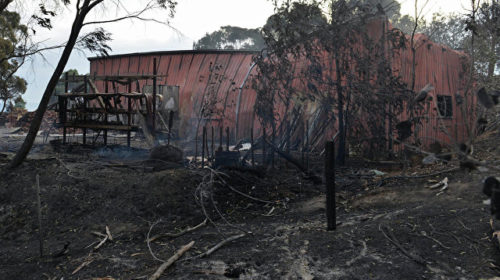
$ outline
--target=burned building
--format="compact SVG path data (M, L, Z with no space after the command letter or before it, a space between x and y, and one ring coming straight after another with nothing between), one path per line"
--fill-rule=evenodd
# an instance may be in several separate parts
M125 54L90 58L90 77L102 77L95 80L95 92L108 92L112 87L114 92L153 93L153 79L136 79L127 83L114 82L104 77L134 77L155 74L159 111L173 111L175 115L174 129L176 137L187 139L193 139L203 126L229 127L232 141L248 138L251 129L255 135L262 135L262 130L254 109L257 93L253 86L257 80L257 67L253 60L260 52L232 50L184 50ZM467 139L474 121L471 113L474 109L475 99L468 89L466 81L468 60L465 54L433 42L423 34L416 34L414 54L408 40L398 51L392 51L388 43L384 49L384 59L390 60L393 75L409 85L415 72L414 89L420 89L431 83L433 88L419 105L419 116L404 111L398 117L401 124L411 119L419 118L419 126L406 125L411 131L402 132L407 139L412 133L424 146L436 142L452 144ZM292 137L301 137L320 133L322 136L315 139L317 143L334 136L339 126L336 119L318 121L317 104L306 108L297 122L302 128L292 133ZM392 28L388 22L376 21L367 27L372 38L383 38ZM398 136L401 125L381 120L384 124L385 139L392 143ZM308 66L298 60L294 72ZM167 124L161 120L156 120L159 127ZM307 86L302 86L301 91L314 90ZM325 126L321 131L317 126L321 123ZM309 85L306 81L297 82L297 84ZM358 121L357 126L363 128L363 122ZM365 112L362 118L371 118ZM415 58L415 67L413 71L413 54ZM138 119L132 118L132 123L136 123ZM464 99L468 107L462 106ZM390 144L390 148L401 146ZM132 104L132 110L139 109Z

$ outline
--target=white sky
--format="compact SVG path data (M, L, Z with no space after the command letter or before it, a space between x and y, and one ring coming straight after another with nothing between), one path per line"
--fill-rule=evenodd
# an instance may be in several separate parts
M179 0L175 16L170 22L181 34L166 26L150 22L127 21L123 22L103 25L105 29L113 34L112 54L166 50L192 49L193 42L201 38L205 33L214 31L225 25L254 28L263 26L269 16L273 14L273 8L272 1L266 0ZM24 96L29 110L35 110L52 72L59 58L60 51L52 51L45 54L46 61L38 57L20 70L19 75L25 78L28 82L28 90ZM63 42L67 39L74 15L73 9L63 8L53 23L53 30L40 30L35 37L35 41L44 41L46 45L50 45ZM429 19L434 12L448 13L453 12L463 12L470 0L430 0L423 12ZM90 67L86 56L94 56L93 54L83 53L74 50L66 69L76 68L80 73L88 73ZM101 8L89 16L89 20L110 19L116 16L114 6L109 6L105 9ZM402 6L401 14L413 14L414 0L401 0ZM139 5L145 0L122 0L127 5ZM155 18L166 18L166 12L153 14ZM30 14L30 7L22 7L26 14ZM130 10L134 10L130 6L126 7ZM96 26L84 30L90 30ZM418 0L422 2L426 0Z
M455 12L456 13L465 13L470 5L470 0L417 0L418 9L423 11L424 17L428 19L432 19L432 14L436 12L446 14ZM415 5L415 0L398 0L401 4L401 14L405 14L414 15Z

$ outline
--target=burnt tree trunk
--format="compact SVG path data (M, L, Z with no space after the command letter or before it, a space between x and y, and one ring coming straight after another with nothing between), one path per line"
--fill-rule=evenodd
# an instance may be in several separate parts
M11 2L13 2L13 0L0 0L0 13L4 11Z
M336 161L340 166L344 165L345 161L345 140L346 132L345 134L344 115L344 101L342 83L341 65L338 58L335 60L336 66L336 70L337 78L336 76L337 83L336 87L337 91L338 117L339 133L339 137L337 157Z
M90 0L85 0L83 3L81 8L77 6L77 13L73 23L70 35L61 57L48 83L30 126L28 133L22 145L9 165L10 168L14 168L20 165L25 159L32 147L40 127L50 99L59 80L59 78L62 74L73 49L76 43L84 22L85 18L89 11L103 0L99 0L91 2Z
M497 36L494 34L492 34L491 37L490 45L490 49L492 54L489 60L488 65L488 71L487 76L488 80L491 80L495 73L495 69L497 62L497 56L494 54L496 53L495 51L497 43Z

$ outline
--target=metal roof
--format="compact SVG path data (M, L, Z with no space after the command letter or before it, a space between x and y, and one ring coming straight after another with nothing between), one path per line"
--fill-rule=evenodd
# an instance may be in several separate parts
M144 56L167 55L172 55L195 54L257 54L261 51L245 50L227 50L209 49L206 50L180 50L162 51L142 52L130 53L118 54L106 56L102 56L88 57L87 59L90 61L102 59L113 58L131 57L138 56Z

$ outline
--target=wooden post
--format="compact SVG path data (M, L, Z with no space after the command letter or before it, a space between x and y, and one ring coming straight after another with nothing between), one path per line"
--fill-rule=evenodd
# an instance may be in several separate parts
M326 185L326 201L327 231L336 230L336 212L335 189L335 164L334 141L327 141L325 147L325 168L324 173Z
M262 165L265 166L266 166L266 129L264 126L263 131L262 139L263 137L262 150Z
M310 122L306 121L306 149L305 147L306 153L306 169L309 170L309 123Z
M250 130L251 142L251 146L250 150L251 152L251 161L252 167L255 167L254 156L254 144L253 129Z
M108 118L108 107L107 103L109 102L105 102L104 104L105 108L104 107L105 112L104 115L104 121L107 126ZM104 129L103 136L104 143L105 147L107 144L107 140L108 136L107 131L108 133L107 129ZM108 82L107 77L104 82L105 82L105 93L108 93L109 88L108 86Z
M212 151L211 156L212 160L214 160L215 153L214 148L215 150L214 138L215 130L213 126L211 128L211 153Z
M205 155L205 147L206 137L207 129L206 131L206 126L203 127L202 138L202 168L204 168L204 164L205 160L204 161Z
M291 128L290 121L287 122L286 139L286 153L288 153L289 154L291 149L290 145L291 131L290 132Z
M61 117L62 115L63 129L63 144L67 143L66 142L67 132L66 128L67 112L66 114L67 106L67 97L64 97L64 99L62 103L62 108L59 108L62 110ZM65 90L64 88L65 93L68 93L69 89L68 78L68 72L66 72L65 75L65 80L64 84Z
M275 153L274 149L271 149L271 155L272 167L274 170L275 166L275 156L274 158ZM273 127L272 136L272 144L275 145L275 130Z
M208 159L210 158L210 153L208 141L209 141L208 134L208 130L206 126L205 128L205 146L207 161L207 165L209 161Z
M229 141L230 143L229 135L230 137L229 127L226 127L226 138L227 136L226 142L226 146L228 152L229 150Z
M301 153L301 159L302 165L306 166L305 165L305 139L304 135L303 135L301 143L302 144Z
M153 81L153 98L152 102L153 110L152 108L153 113L152 120L153 124L152 125L152 130L153 138L155 138L155 131L156 121L155 123L156 117L156 98L157 88L156 90L157 84L157 62L156 58L154 58L153 63L153 76L154 74Z
M198 146L198 127L195 132L195 151L194 164L196 165L197 160Z
M43 234L42 225L41 206L40 189L39 174L36 174L36 180L37 208L38 221L39 239L39 245L40 257L43 257Z
M130 147L131 145L131 99L129 95L127 98L127 106L128 104L127 113L127 122L129 127L127 131L127 146ZM131 93L132 91L132 84L131 79L128 79L128 93ZM154 105L154 102L153 103ZM154 113L154 110L153 111Z
M221 126L219 130L220 130L219 141L219 150L221 151L223 150L222 146L223 138L223 127Z
M168 130L168 140L167 144L170 145L171 132L173 125L174 113L175 112L171 110L169 113L169 117Z
M85 124L87 120L87 100L85 97L83 100L84 111L83 109L84 119ZM86 74L84 77L84 93L88 93L88 87L87 82L88 84L88 78ZM85 146L86 143L87 128L83 128L83 141L82 141Z

